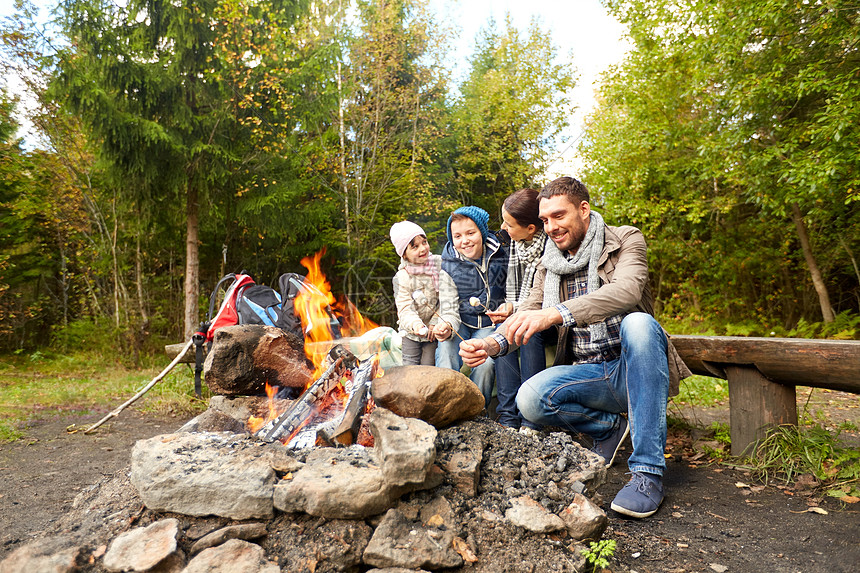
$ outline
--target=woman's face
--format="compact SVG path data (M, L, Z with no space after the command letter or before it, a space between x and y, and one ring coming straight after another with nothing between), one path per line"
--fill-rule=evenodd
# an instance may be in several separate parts
M533 238L537 231L536 226L532 224L525 226L522 225L508 213L504 207L501 210L503 222L502 227L510 235L512 240L517 241L529 241Z
M430 254L429 244L426 237L423 235L417 235L410 243L404 252L404 257L409 263L417 265L422 265L426 263Z
M480 231L474 221L470 219L459 219L451 223L452 242L455 249L466 257L475 260L479 259L483 253L483 239Z

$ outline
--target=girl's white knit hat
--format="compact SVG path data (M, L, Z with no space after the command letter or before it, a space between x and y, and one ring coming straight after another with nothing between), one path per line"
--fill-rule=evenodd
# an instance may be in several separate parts
M410 221L401 221L391 226L390 233L390 238L397 254L402 258L406 249L413 239L417 236L426 234L420 226Z

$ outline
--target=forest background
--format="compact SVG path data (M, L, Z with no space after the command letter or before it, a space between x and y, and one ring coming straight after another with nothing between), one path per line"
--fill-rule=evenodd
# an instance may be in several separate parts
M302 271L299 260L326 248L323 264L333 288L379 324L395 324L390 282L399 262L388 241L388 226L407 217L421 224L439 247L450 210L468 203L486 208L498 229L501 200L516 189L541 186L560 148L574 107L575 61L554 46L538 21L521 30L510 20L487 23L475 40L467 71L458 82L451 75L452 24L439 19L427 0L272 0L132 1L68 0L58 3L52 22L39 23L33 5L19 0L17 14L2 22L3 75L20 77L37 99L30 116L43 144L30 150L16 135L15 96L4 90L0 96L0 351L22 353L110 339L126 357L186 339L204 316L209 291L223 274L245 269L263 284L273 285L281 272ZM671 333L860 338L860 50L860 6L846 0L606 0L604 4L627 28L631 48L624 60L601 76L597 105L576 148L594 204L610 224L633 224L645 232L659 318Z

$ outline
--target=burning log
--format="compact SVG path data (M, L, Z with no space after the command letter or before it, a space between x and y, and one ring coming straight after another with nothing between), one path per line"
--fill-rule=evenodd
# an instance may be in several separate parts
M329 433L322 429L319 432L324 441L334 445L349 445L355 442L370 395L371 384L376 376L378 360L373 359L363 362L353 374L353 381L345 407L333 432Z
M268 443L285 436L291 437L307 423L319 403L334 389L345 370L357 362L353 354L339 345L333 348L329 355L333 361L317 380L312 383L292 405L289 409L262 427L255 435Z

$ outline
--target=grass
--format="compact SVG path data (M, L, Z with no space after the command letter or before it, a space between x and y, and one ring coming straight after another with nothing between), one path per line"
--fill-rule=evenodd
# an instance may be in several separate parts
M786 425L771 429L763 440L757 444L753 455L745 460L756 477L765 483L774 479L790 483L802 475L811 475L822 489L830 496L839 498L847 496L860 497L860 451L843 446L839 441L839 432L832 432L819 425L805 427L801 426Z
M26 432L24 428L28 422L68 413L87 414L114 409L132 396L155 376L169 363L163 355L145 357L146 366L138 369L127 367L114 357L105 354L88 351L61 354L43 351L27 355L15 354L0 357L0 442L7 442L22 438ZM159 413L192 414L204 409L208 396L204 395L204 400L197 400L193 394L193 372L185 365L178 365L175 369L131 407L146 412Z
M678 405L707 407L718 405L723 405L728 403L728 384L725 380L703 376L694 375L683 380L680 386L680 390L678 395L672 398L673 402Z

